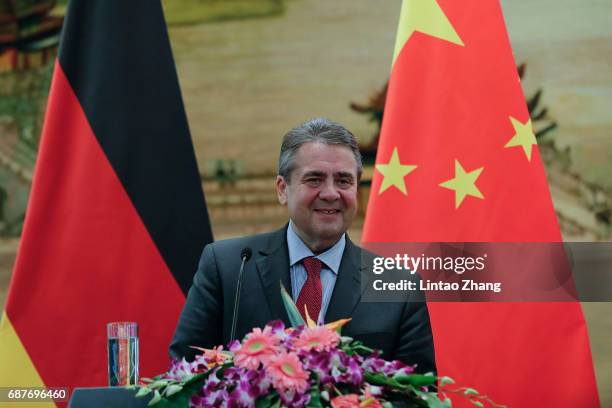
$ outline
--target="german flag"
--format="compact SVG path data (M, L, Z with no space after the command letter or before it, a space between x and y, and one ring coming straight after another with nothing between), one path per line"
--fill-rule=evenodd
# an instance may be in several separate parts
M202 249L212 238L207 212L160 1L150 0L70 0L54 72L26 219L0 330L0 387L73 387L107 385L106 323L113 321L135 321L140 325L140 375L152 375L167 369L167 349Z

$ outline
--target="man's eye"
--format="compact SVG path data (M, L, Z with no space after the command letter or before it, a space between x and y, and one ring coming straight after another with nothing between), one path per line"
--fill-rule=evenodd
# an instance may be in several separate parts
M349 179L339 179L337 183L341 186L343 187L347 187L352 185L352 181Z
M304 181L308 184L311 185L316 185L320 184L321 180L320 178L308 178Z

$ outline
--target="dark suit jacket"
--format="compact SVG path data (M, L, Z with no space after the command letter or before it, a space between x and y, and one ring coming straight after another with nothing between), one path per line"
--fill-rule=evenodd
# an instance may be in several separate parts
M280 296L280 281L291 294L286 226L279 231L241 238L219 241L206 246L201 257L198 269L181 315L169 350L171 357L184 357L191 361L197 352L190 345L208 348L229 342L235 291L240 265L241 250L246 247L252 248L253 254L244 269L236 335L239 339L256 327L262 327L271 320L281 319L289 327L289 321ZM361 302L361 263L362 249L347 240L338 275L325 318L325 323L348 317L353 318L342 330L342 334L363 341L365 345L382 350L384 359L397 359L409 364L416 364L419 372L435 371L434 349L428 311L425 303L418 302L400 303L382 303Z

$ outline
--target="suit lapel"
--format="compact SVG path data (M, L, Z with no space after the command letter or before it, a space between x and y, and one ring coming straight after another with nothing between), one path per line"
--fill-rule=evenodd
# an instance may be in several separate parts
M340 268L325 318L325 324L340 319L350 317L361 296L361 253L359 248L353 244L347 236L345 249L340 266Z
M282 319L286 327L290 326L289 319L284 307L280 293L280 282L282 282L286 289L291 293L291 281L289 271L289 260L288 249L286 241L286 227L272 234L266 249L260 250L256 262L257 267L268 305L271 313L272 319Z

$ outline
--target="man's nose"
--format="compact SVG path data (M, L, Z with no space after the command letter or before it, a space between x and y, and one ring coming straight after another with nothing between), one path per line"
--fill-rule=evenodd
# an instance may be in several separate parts
M321 187L319 194L319 198L326 201L334 201L340 198L340 195L338 191L337 187L333 181L326 181Z

